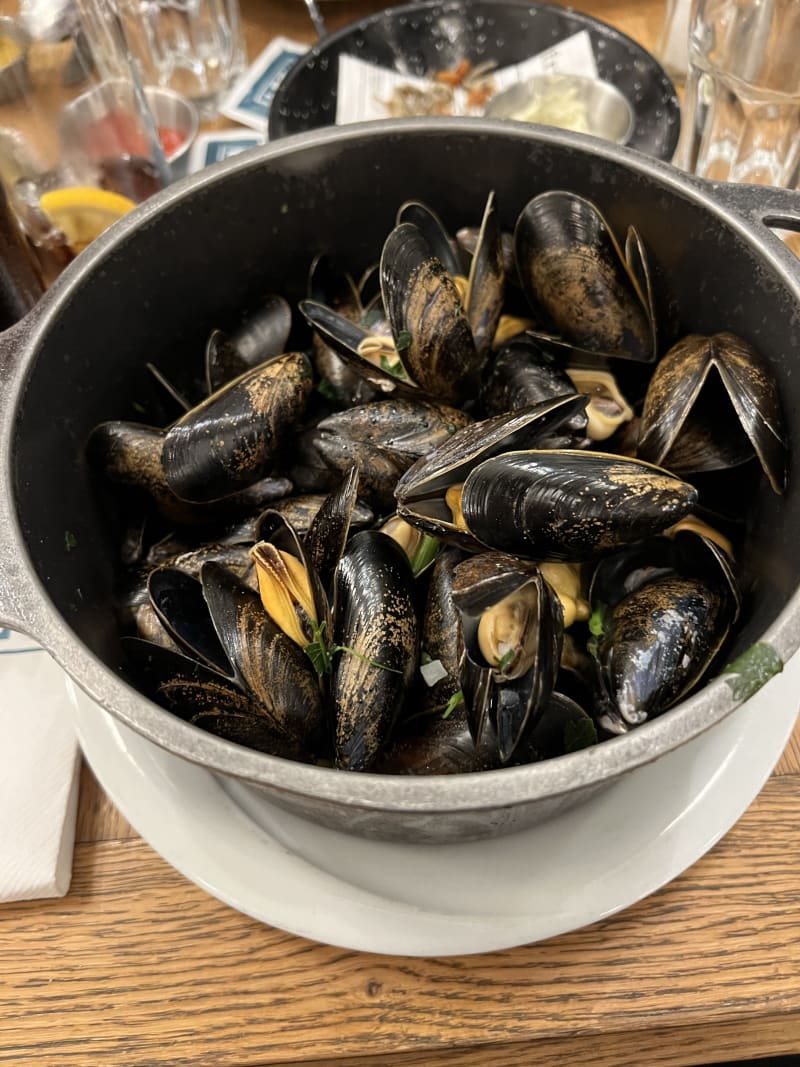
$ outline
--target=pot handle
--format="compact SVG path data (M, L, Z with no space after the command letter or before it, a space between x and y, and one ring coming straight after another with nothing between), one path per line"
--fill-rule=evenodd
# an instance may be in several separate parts
M722 204L743 216L750 222L766 228L775 244L781 248L798 264L797 258L772 231L778 229L800 232L800 191L748 184L725 183L705 183L706 187L710 184L713 194Z
M45 616L45 605L25 560L25 551L12 505L14 494L11 460L13 425L13 416L21 383L21 369L29 335L41 312L41 300L25 318L0 334L0 627L20 631L47 647Z

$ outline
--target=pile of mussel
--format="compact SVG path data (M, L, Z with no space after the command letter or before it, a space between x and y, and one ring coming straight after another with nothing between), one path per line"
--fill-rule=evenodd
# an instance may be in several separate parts
M787 448L776 384L765 360L748 342L727 332L662 341L644 242L632 228L621 242L593 203L566 191L537 195L521 210L513 233L502 232L491 194L480 226L450 234L428 205L404 203L374 265L358 280L321 253L310 266L307 296L295 311L275 294L228 336L215 329L205 351L205 383L193 396L151 367L176 415L163 427L119 420L97 426L88 453L124 533L118 607L127 659L137 684L174 714L227 740L290 759L351 770L421 774L475 771L555 757L630 730L675 705L715 668L742 609L740 565L744 472L763 473L776 493L786 486ZM733 468L739 483L734 499L724 488Z

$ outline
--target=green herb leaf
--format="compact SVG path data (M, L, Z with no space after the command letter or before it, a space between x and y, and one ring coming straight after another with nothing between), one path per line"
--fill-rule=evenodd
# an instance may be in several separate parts
M339 397L335 388L327 378L322 378L316 386L317 392L326 399L333 401L338 401Z
M591 747L598 742L597 732L593 721L587 714L580 718L567 721L564 727L564 753L574 752L587 747Z
M322 643L316 642L305 646L304 651L311 661L317 675L321 677L331 670L330 658L325 647Z
M66 551L69 552L76 548L78 543L74 533L68 530L65 530L64 535L64 542Z
M313 641L304 648L319 677L332 671L332 654L334 647L329 645L326 636L326 623L324 619L313 628Z
M328 650L332 655L340 652L355 656L363 661L376 668L399 674L403 673L402 669L392 667L374 660L360 653L351 647L338 645L331 645Z
M422 649L420 655L420 661L421 665L425 665L432 662L432 658L428 652L424 649Z
M496 662L496 668L500 673L504 673L507 668L515 657L515 649L510 649Z
M389 354L381 353L380 358L380 365L381 369L390 374L395 374L397 369L400 365L399 360L390 358Z
M400 353L405 352L411 345L413 340L412 335L408 330L400 330L395 341L395 346L399 354Z
M412 572L415 577L424 571L435 558L439 550L440 544L438 539L429 535L425 534L420 542L418 547L410 561Z
M451 696L442 715L442 719L447 719L457 707L464 703L464 695L462 690L459 690Z
M588 625L590 631L593 636L598 638L603 636L606 618L606 605L600 602L591 614Z
M365 329L369 330L384 318L384 313L382 307L377 306L370 309L362 319L361 324Z

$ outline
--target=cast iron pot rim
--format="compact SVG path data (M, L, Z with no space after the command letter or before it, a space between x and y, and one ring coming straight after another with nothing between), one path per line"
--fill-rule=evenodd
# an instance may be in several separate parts
M7 382L0 381L0 397L8 410L3 421L0 448L5 499L0 499L0 535L11 535L11 543L0 546L0 589L10 602L4 605L6 622L38 639L95 702L156 745L214 772L293 793L386 812L466 812L556 797L613 779L662 756L715 725L744 701L722 676L661 717L625 735L570 755L526 766L448 776L413 777L355 773L306 765L239 747L180 720L129 685L83 644L50 600L29 557L13 500L12 461L15 419L39 345L77 290L134 230L160 216L202 186L224 183L231 174L260 169L273 160L378 137L400 139L416 135L489 137L576 149L641 174L696 202L737 232L783 279L800 306L800 279L791 277L794 258L776 237L765 241L768 231L753 224L756 220L785 221L800 228L800 202L782 191L719 186L694 179L659 161L594 138L546 127L478 119L412 119L375 122L306 132L244 153L179 181L115 224L70 266L28 318L2 336L0 363L8 363ZM800 643L800 590L796 590L784 609L760 639L785 663ZM724 191L732 209L713 198Z
M375 24L387 19L392 20L402 15L419 14L433 8L467 8L469 0L415 0L411 3L394 5L349 23L318 41L289 69L277 88L267 119L268 136L270 141L297 134L286 135L281 128L282 120L279 109L286 104L285 98L310 57L315 60L334 51L339 44L358 32L364 32ZM482 0L489 6L525 9L537 8L572 18L586 29L610 39L623 41L629 48L657 70L671 89L671 96L666 106L675 120L665 149L672 158L680 134L681 109L674 83L665 69L655 56L627 34L601 19L573 8L537 0ZM326 124L309 129L320 130L326 128Z

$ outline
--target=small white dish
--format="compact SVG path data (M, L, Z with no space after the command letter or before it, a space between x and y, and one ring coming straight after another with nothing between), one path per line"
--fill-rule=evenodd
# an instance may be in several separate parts
M800 656L746 704L713 729L654 764L638 770L578 808L524 832L494 840L447 846L417 846L367 841L332 831L286 813L235 783L223 783L207 771L168 754L112 718L69 681L70 700L83 752L105 790L144 839L187 878L239 911L295 934L349 949L402 955L437 956L495 951L548 938L593 923L649 895L693 864L729 830L757 795L784 749L796 721Z

